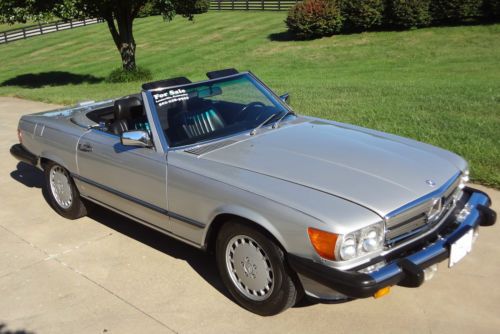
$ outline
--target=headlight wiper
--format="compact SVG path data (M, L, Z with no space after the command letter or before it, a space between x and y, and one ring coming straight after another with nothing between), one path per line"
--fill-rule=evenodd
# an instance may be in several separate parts
M274 113L268 117L261 123L250 132L250 136L251 134L252 136L256 134L258 130L266 124L278 114L279 113Z

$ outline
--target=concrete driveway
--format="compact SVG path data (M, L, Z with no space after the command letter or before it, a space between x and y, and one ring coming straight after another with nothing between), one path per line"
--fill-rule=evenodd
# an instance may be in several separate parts
M74 221L65 220L57 215L44 200L41 189L43 177L40 171L18 162L7 152L11 145L17 142L16 129L19 117L23 114L50 109L56 106L10 98L0 98L0 334L15 333L321 333L431 333L499 333L500 290L498 282L500 275L500 232L498 227L483 228L472 253L450 271L443 262L435 278L417 289L395 287L389 295L378 300L368 299L333 305L321 304L297 307L275 317L264 318L251 314L235 304L223 289L211 257L179 242L103 209L99 209L89 217ZM493 198L495 211L500 211L500 196L498 191L485 189Z

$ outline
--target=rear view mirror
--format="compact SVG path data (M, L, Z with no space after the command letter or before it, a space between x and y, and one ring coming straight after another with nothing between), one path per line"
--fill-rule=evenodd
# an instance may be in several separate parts
M290 100L290 94L288 93L286 93L282 95L281 94L280 98L282 101L288 104L289 104Z
M222 93L222 89L218 86L210 86L209 88L203 89L198 91L198 97L200 98L204 98L214 96L223 94Z
M121 136L121 141L122 145L126 146L143 147L152 147L153 145L148 132L144 131L126 131L128 132L123 132Z

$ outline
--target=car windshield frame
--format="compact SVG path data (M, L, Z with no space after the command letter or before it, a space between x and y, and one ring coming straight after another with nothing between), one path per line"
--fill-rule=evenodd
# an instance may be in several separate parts
M189 90L197 87L212 86L216 84L234 81L245 78L271 103L277 108L282 109L275 115L280 115L284 112L289 111L293 113L293 111L285 102L257 77L252 72L241 72L241 73L208 80L172 86L158 87L147 90L143 90L148 102L148 106L151 112L152 120L162 143L165 147L164 151L172 150L185 149L193 146L197 146L217 141L247 133L249 134L252 129L247 129L241 130L211 138L202 139L184 144L176 145L173 143L165 132L160 121L159 113L157 103L153 95L158 92L166 90Z

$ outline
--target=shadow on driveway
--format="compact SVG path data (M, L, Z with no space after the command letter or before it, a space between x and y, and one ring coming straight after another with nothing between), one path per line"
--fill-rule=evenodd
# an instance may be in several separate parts
M223 295L232 301L233 299L227 291L219 277L214 256L211 254L197 249L148 227L127 218L112 211L94 204L89 203L92 207L88 217L118 232L153 248L169 256L186 261L198 274ZM40 188L47 202L47 196L44 185L44 173L40 170L20 161L17 166L16 170L11 172L10 176L15 180L30 188ZM294 308L306 307L318 303L318 301L303 298Z
M0 334L34 334L34 332L23 330L25 329L11 330L8 329L6 324L4 323L0 323Z
M209 254L179 241L141 224L131 220L112 211L93 204L88 217L120 233L151 247L172 257L186 261L196 272L223 295L232 300L219 278L214 257ZM20 161L17 166L17 169L11 172L10 177L28 187L41 188L45 198L46 196L44 189L44 175L42 171L27 164Z

